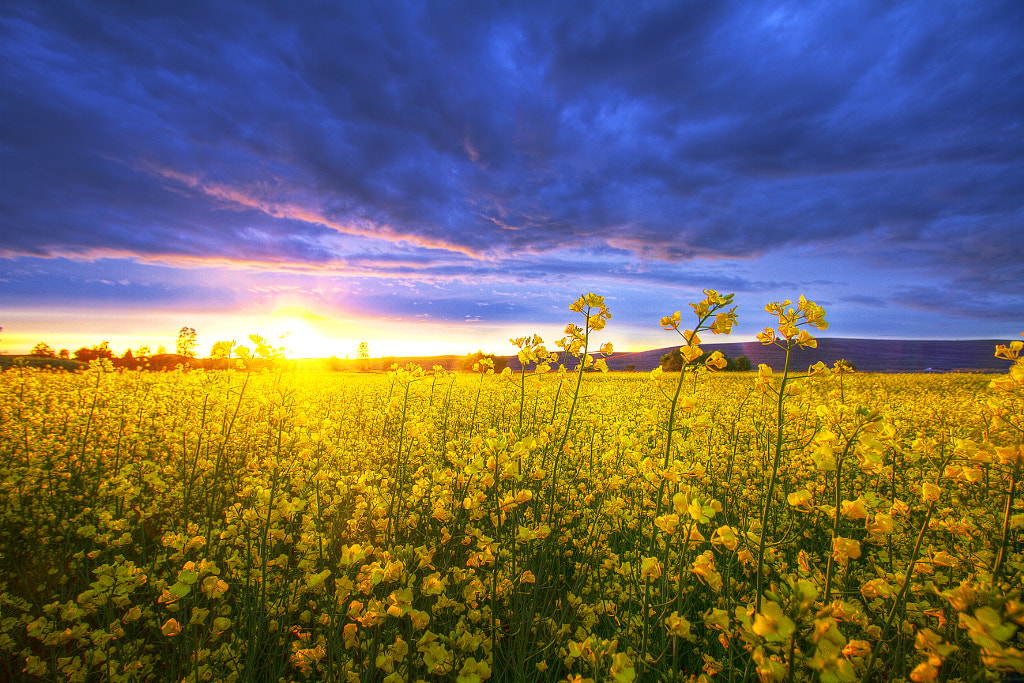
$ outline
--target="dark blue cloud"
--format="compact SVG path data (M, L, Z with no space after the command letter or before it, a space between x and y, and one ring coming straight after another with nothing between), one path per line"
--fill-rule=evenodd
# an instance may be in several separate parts
M610 286L715 287L761 293L810 283L800 272L752 273L741 264L799 249L845 258L843 269L890 269L907 273L899 305L937 312L933 294L1002 292L985 310L1024 310L1024 298L1012 286L1024 281L1024 45L1024 6L1015 2L804 3L436 3L386 2L263 6L245 2L99 3L70 0L50 3L8 2L0 13L0 255L124 259L194 266L225 264L237 268L445 281L592 281ZM849 293L848 305L875 306L886 298L875 292Z

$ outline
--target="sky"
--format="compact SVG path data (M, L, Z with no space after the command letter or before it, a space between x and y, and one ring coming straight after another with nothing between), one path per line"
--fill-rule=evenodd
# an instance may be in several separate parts
M515 351L507 339L537 333L553 345L566 323L581 321L568 307L583 292L603 294L613 317L601 336L623 351L678 344L657 322L712 289L737 295L737 340L749 339L771 321L764 304L803 295L826 308L830 337L1019 339L1024 323L1024 2L770 2L440 2L376 0L372 2L106 2L6 0L0 14L0 352L23 353L39 341L73 350L108 340L115 351L142 344L173 348L180 327L195 327L202 355L214 341L262 334L298 355L352 355L365 339L373 356Z

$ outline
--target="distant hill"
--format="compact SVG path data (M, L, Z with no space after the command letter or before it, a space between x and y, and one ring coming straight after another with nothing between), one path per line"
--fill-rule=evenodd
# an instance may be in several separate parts
M955 341L920 340L885 340L838 338L817 338L817 349L796 349L791 360L791 367L804 369L820 360L831 366L836 360L844 359L851 363L861 372L899 372L903 373L967 371L1004 373L1010 365L1009 361L994 357L995 345L1008 344L1008 340L977 340ZM753 342L709 343L701 344L702 350L713 351L718 350L730 357L746 356L755 369L762 362L777 370L783 366L785 353L775 345L767 346ZM637 371L650 371L659 365L662 356L678 346L669 347L639 352L615 353L606 360L610 370L625 370L627 365L633 365ZM517 357L512 357L509 364L514 371L520 368Z

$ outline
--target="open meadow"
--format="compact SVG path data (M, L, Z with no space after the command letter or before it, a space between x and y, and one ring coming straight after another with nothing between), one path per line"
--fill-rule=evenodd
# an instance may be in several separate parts
M1021 470L1024 417L1024 361L1002 375L876 375L800 363L825 312L810 302L778 306L761 340L787 349L787 365L748 373L715 372L715 356L699 363L698 336L728 331L736 317L729 298L709 291L690 326L669 315L661 324L682 334L684 372L605 373L589 339L609 317L600 296L581 297L562 347L586 359L573 371L548 365L549 353L538 338L518 339L523 371L456 373L412 366L381 373L114 371L100 362L78 373L16 367L0 374L0 679L23 681L708 681L982 681L1024 671L1024 563ZM999 352L1013 360L1017 343Z

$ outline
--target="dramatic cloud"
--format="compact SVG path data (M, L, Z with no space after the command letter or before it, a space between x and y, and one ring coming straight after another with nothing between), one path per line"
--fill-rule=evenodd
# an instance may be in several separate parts
M575 289L599 289L622 300L636 324L664 314L665 300L706 286L748 294L751 303L805 292L836 303L863 337L881 311L903 310L907 334L932 336L988 318L987 333L1013 334L1024 319L1024 7L1016 2L428 3L394 1L271 6L242 2L171 3L12 2L0 8L0 252L4 298L15 307L74 300L139 307L252 306L266 280L305 293L329 310L352 310L351 292L389 315L500 321L549 320L551 305L509 307L493 290L555 298Z

